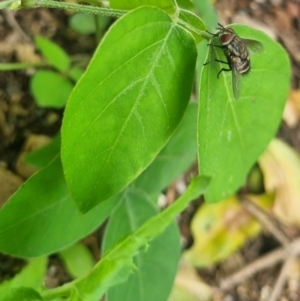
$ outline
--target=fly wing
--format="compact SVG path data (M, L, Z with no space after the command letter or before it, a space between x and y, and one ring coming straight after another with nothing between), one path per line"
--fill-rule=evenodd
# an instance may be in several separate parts
M232 70L232 81L233 93L236 100L240 99L239 98L240 86L242 74L238 73L237 69L233 67Z
M263 50L263 45L259 42L255 40L247 39L241 39L244 44L246 45L248 50L251 55L256 54L258 54L262 52Z

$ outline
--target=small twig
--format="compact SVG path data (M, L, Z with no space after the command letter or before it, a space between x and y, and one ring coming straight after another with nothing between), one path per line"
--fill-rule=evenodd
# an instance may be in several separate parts
M276 250L262 257L250 264L245 267L241 270L230 276L224 279L220 283L220 288L223 290L227 290L243 281L256 273L260 271L276 264L281 261L285 260L286 257L295 256L300 254L300 237L291 242L287 246L279 248Z
M289 256L289 258L287 258L281 269L281 271L274 286L274 288L271 295L269 299L269 301L275 301L279 300L280 297L285 284L286 284L288 272L289 272L291 265L295 257L293 256Z
M7 21L13 30L14 30L27 42L31 42L31 40L29 36L25 33L19 25L14 16L13 12L10 11L6 9L3 10L3 11L5 15Z
M290 242L291 241L289 237L279 228L277 221L258 206L248 198L244 196L243 195L242 200L243 206L261 223L263 227L269 231L282 245L287 246Z
M243 206L266 228L280 243L286 247L286 251L289 250L289 246L290 240L288 236L279 228L277 221L260 208L253 202L247 198L243 196ZM286 284L287 276L290 267L295 255L291 254L286 258L283 264L279 275L274 286L272 293L268 301L277 301L280 297L285 284ZM284 261L284 258L280 259ZM293 251L290 252L293 253Z

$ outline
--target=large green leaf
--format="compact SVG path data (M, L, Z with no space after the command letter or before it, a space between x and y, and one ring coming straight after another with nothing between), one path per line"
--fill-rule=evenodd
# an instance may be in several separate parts
M198 107L196 103L190 103L182 120L178 128L166 145L151 164L133 183L134 186L139 188L150 194L158 194L179 176L189 168L196 159L197 145L196 139L197 125L196 127L197 119L197 109Z
M65 113L62 130L62 157L66 178L73 196L81 211L85 212L94 206L121 191L148 166L165 144L176 128L182 117L187 105L191 91L195 66L196 54L195 44L192 36L180 27L164 12L155 8L143 7L131 12L120 19L113 25L97 50L87 71L74 90L69 100Z
M210 202L218 201L234 193L244 182L248 171L266 147L271 139L275 134L280 122L290 83L290 66L287 54L280 45L261 32L242 25L235 25L234 28L241 38L255 39L262 43L264 51L259 54L250 56L251 68L249 74L242 76L239 101L234 99L232 85L231 72L222 72L218 80L217 75L218 71L225 65L213 62L203 69L200 86L200 101L198 127L198 144L199 168L202 175L212 176L211 184L206 193L206 199ZM211 46L207 61L218 59L222 60L226 59L222 50ZM212 43L218 43L215 39Z
M30 178L26 182L10 199L0 211L0 251L13 255L25 257L39 256L57 251L77 241L91 232L106 219L117 202L117 197L104 202L83 216L79 211L71 197L64 179L60 159L56 158L53 162Z
M129 301L133 300L137 301L141 300L146 301L158 300L165 301L170 293L176 272L180 255L180 239L178 229L174 222L166 231L152 242L149 248L143 252L139 252L134 261L138 270L131 274L127 281L119 285L113 287L108 291L107 298L108 301L128 300ZM148 219L157 213L148 195L142 192L138 189L128 189L128 193L124 194L124 199L114 211L110 218L106 231L103 243L103 250L105 252L121 239L133 232L139 227ZM122 227L120 227L120 221L122 221Z

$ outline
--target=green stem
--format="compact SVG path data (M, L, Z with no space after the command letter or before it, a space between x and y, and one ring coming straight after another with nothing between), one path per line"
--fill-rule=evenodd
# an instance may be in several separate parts
M205 39L209 40L211 39L211 35L210 35L205 31L199 30L192 26L186 22L180 19L178 19L177 22L191 31L195 33Z
M55 289L48 290L41 293L42 296L45 301L54 299L60 297L68 297L71 295L72 291L74 288L74 281L71 282L66 284L62 286L54 288Z
M101 29L99 17L95 16L94 15L94 19L96 30L96 39L98 43L100 42L102 33L101 34Z
M7 71L18 70L27 69L31 67L41 67L49 65L45 63L40 62L42 63L0 63L0 71Z
M121 10L104 8L102 7L83 5L79 4L69 3L59 1L47 0L21 0L21 7L31 8L44 7L62 9L66 9L73 10L77 12L80 12L93 14L107 16L115 17L119 17L123 16L126 12L127 11Z

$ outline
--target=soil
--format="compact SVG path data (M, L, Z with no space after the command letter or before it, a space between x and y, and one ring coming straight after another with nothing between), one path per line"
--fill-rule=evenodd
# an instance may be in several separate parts
M59 132L63 111L59 110L39 108L34 102L29 85L29 80L34 70L29 69L20 71L8 71L0 73L0 207L5 201L22 183L27 177L26 172L18 170L17 163L24 149L24 143L33 137L38 140L43 136L52 137ZM95 36L91 35L83 36L78 34L68 26L69 12L47 9L36 9L34 10L21 10L16 12L6 11L0 11L0 62L3 63L38 59L39 55L34 47L33 36L39 35L49 38L61 46L70 55L75 59L80 55L88 56L92 54L96 46ZM272 36L285 47L290 57L293 71L291 85L292 90L300 89L300 1L294 0L219 0L215 4L221 24L242 23L259 28ZM199 275L211 286L218 287L220 281L230 275L229 271L236 270L280 246L276 239L268 234L262 234L257 238L248 242L239 253L225 262L208 269L199 270ZM214 296L214 300L262 300L262 292L275 283L281 270L281 262L260 272L227 290L222 290ZM287 118L282 124L278 132L278 136L290 144L296 151L300 152L300 124L298 118L291 127ZM24 261L0 253L0 282L11 277L24 266ZM198 200L180 217L180 226L186 247L192 244L192 238L189 231L189 222L202 200ZM280 296L281 300L300 300L300 289L292 293L285 287ZM70 280L63 271L55 275L54 285ZM85 241L95 253L95 257L100 257L97 253L99 242L95 239ZM50 260L49 271L55 266L61 271L61 264L55 256ZM20 49L29 49L25 55ZM174 187L170 187L169 194L172 194Z

